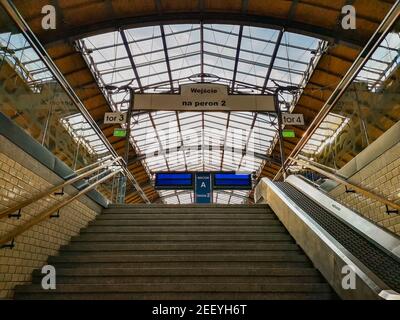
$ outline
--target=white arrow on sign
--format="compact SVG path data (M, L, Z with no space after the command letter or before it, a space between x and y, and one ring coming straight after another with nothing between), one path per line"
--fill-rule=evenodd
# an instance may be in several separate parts
M294 114L284 113L286 114L282 114L282 118L284 126L285 125L303 125L305 124L304 119L304 115L302 114Z
M105 113L104 120L104 124L123 124L127 122L127 113L119 112L114 112L110 113Z

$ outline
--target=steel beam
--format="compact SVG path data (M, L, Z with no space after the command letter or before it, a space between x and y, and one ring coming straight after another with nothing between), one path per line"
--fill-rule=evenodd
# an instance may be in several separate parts
M243 25L241 25L239 31L238 39L237 43L235 59L235 63L233 72L233 76L231 88L231 94L234 90L236 79L238 66L240 54L241 46L243 31Z
M277 39L273 54L271 59L267 73L265 79L262 91L262 94L264 94L266 90L273 68L278 53L279 47L280 47L284 32L284 29L281 29Z
M160 25L161 36L162 38L163 47L165 58L166 63L167 67L167 71L168 73L171 90L172 93L174 89L173 86L173 82L171 69L168 51L165 34L164 26L162 25Z
M136 65L134 61L132 53L130 49L130 47L127 40L126 35L124 30L120 30L120 32L129 60L133 71L141 93L142 91L143 93L143 88L140 77L139 76Z
M193 145L191 146L182 146L170 149L168 148L161 150L155 151L149 154L141 154L137 155L129 160L128 165L132 165L133 163L154 157L159 157L157 156L163 155L163 156L178 152L193 151L207 150L211 151L216 150L224 152L226 151L229 152L238 153L243 156L247 155L270 162L280 166L282 161L278 158L271 157L257 152L251 152L246 149L240 149L232 147L227 147L223 145L218 146L206 145Z

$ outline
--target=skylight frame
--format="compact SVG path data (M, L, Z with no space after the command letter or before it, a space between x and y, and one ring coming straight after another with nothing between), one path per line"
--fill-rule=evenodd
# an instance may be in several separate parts
M126 43L130 49L130 53L140 77L141 87L135 77L105 83L111 86L129 84L135 90L142 92L177 92L181 84L194 82L188 77L199 72L216 74L218 83L225 84L231 89L231 93L254 94L267 93L271 87L275 87L275 81L283 85L303 85L305 77L309 76L311 62L286 55L279 50L283 44L286 50L298 50L309 56L320 48L321 41L315 38L300 36L313 42L312 46L305 47L284 37L293 35L285 31L247 26L212 24L184 24L179 25L156 25L148 27L123 30L127 37L125 47L117 32L110 33L109 38L117 39L114 46L108 42L97 46L95 42L97 36L80 40L80 46L89 52L86 56L93 52L112 49L126 50ZM253 153L269 155L276 141L276 120L271 115L238 113L232 112L230 120L227 114L211 117L203 113L187 116L183 113L176 113L176 121L171 121L178 133L174 139L161 137L161 133L169 124L160 122L159 118L168 113L159 112L150 112L148 117L138 114L136 123L132 127L132 135L135 139L135 149L139 155L144 154L149 156L140 161L151 175L154 171L212 170L218 169L228 171L244 169L257 172L264 163L263 159L256 158ZM244 140L234 146L245 150L249 140L254 140L254 147L246 154L240 155L225 149L216 148L211 153L203 148L189 152L179 151L173 156L162 153L156 157L150 155L156 151L167 149L167 140L174 147L187 144L187 139L196 141L203 145L208 136L207 131L213 128L221 130L220 140L224 135L223 144L233 147L228 135L231 130L252 129L244 134ZM106 75L118 70L102 67L108 63L118 62L126 66L119 71L129 70L129 53L123 57L110 57L104 60L89 62L92 70L97 70L96 75L101 79ZM126 111L128 104L120 99L114 99L111 93L110 100L114 110ZM296 95L284 95L285 101L281 100L280 105L285 107L296 99ZM159 63L160 68L146 74L142 73L140 68L151 70L153 62ZM281 77L285 73L292 73L292 77L297 76L296 81L290 81L291 76ZM251 50L250 43L255 47L264 46L266 50ZM184 163L179 166L173 158L184 159ZM247 164L252 156L255 166ZM197 133L185 133L195 128ZM253 69L258 69L258 75L254 75ZM154 140L146 142L146 137ZM209 155L213 160L207 161ZM145 48L154 50L147 52ZM294 64L298 68L290 68ZM143 35L138 36L143 29ZM269 37L263 38L264 33ZM213 37L220 39L215 41Z

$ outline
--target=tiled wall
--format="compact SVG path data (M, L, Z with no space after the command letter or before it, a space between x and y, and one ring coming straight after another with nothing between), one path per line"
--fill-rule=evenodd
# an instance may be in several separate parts
M373 192L384 196L394 202L400 204L400 142L392 147L355 174L350 179L351 182L358 184L368 189ZM344 187L340 186L332 190L330 194L341 202L360 213L372 221L389 230L400 235L400 214L387 214L385 205L379 202L371 200L354 193L346 193Z
M15 248L11 249L6 248L0 249L0 298L13 298L13 288L17 285L31 281L31 274L34 269L40 268L45 264L49 256L56 255L60 246L68 243L71 237L78 234L80 229L86 226L88 222L93 220L102 208L84 196L61 210L59 218L48 219L30 229L15 239ZM16 147L7 140L0 136L0 210L15 204L40 191L48 189L52 185L60 183L60 178ZM1 218L0 223L0 236L4 235L15 227L24 223L42 211L60 198L60 196L53 196L48 199L27 207L22 211L22 217L18 220L14 218ZM72 187L65 190L67 193L76 192Z

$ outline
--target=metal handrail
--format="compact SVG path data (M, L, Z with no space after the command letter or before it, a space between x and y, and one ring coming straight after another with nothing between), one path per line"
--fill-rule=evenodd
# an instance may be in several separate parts
M100 161L95 164L92 164L85 168L79 169L80 172L84 170L93 167L94 165L98 165L92 169L77 176L51 188L40 193L12 207L6 209L0 212L0 219L5 217L21 209L50 195L56 191L64 188L90 175L95 172L107 167L118 161L120 157L106 162L104 160Z
M358 186L332 173L323 170L307 162L307 160L297 159L290 157L288 159L299 164L304 166L329 178L347 187L348 187L364 196L369 198L380 202L395 209L400 210L400 204L394 203L396 202L391 201L386 198L372 192L371 191L360 186Z
M44 220L48 218L55 212L61 209L66 206L73 201L90 191L98 185L108 180L123 170L121 169L115 171L100 179L94 183L84 189L80 191L75 195L70 198L63 201L50 208L45 210L24 224L17 227L0 238L0 245L3 245L11 241L13 242L15 238L32 227L36 225Z
M326 170L331 173L334 174L339 177L345 179L347 179L348 178L344 176L337 172L339 171L335 169L330 167L316 162L308 159L305 156L299 155L298 154L299 160L303 160L309 163L310 164L315 166L323 170Z
M112 158L112 155L109 155L105 157L100 160L85 167L79 169L74 172L74 174L78 174L87 170L90 168L97 166L97 165L106 161Z

